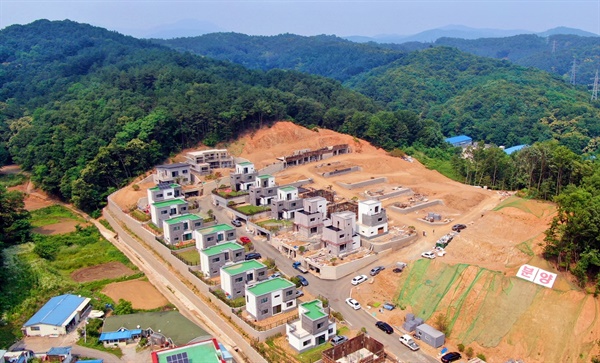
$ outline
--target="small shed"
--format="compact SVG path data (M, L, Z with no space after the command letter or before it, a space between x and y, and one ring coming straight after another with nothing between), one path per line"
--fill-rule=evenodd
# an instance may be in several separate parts
M422 324L416 327L416 335L419 339L435 348L439 348L440 346L444 345L445 341L445 334L426 324Z

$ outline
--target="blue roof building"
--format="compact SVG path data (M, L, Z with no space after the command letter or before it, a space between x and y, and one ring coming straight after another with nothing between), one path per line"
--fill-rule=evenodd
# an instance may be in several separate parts
M70 363L73 358L71 354L72 347L52 347L46 354L45 361L56 362Z
M458 136L450 137L445 139L445 141L451 144L456 147L462 147L472 145L473 141L471 137L464 135L460 135Z
M525 144L521 144L523 145L512 146L514 147L507 148L504 150L506 154L510 155L515 152L527 147L529 146Z
M89 298L66 294L58 296L52 298L24 324L22 329L25 335L30 336L56 336L65 334L77 325L77 323L81 320L83 315L91 309Z
M142 333L142 329L135 329L129 330L125 328L122 328L117 331L113 332L102 332L98 340L104 343L104 345L111 345L126 344L133 339L141 337Z

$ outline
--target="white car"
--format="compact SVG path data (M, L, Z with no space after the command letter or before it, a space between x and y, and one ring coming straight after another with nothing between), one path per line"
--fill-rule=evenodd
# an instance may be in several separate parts
M368 277L365 275L358 275L353 278L351 282L353 286L354 285L357 285L363 282L368 280Z
M423 252L421 255L422 257L430 259L435 259L436 256L434 252L430 251L426 251L428 252Z
M346 303L352 307L356 310L357 310L361 309L361 305L355 299L351 298L347 298L346 301Z
M420 348L417 343L413 340L411 336L407 334L405 334L399 338L399 341L413 351L419 350Z
M436 252L438 257L442 257L446 254L446 250L445 249L440 247L436 247L435 252Z

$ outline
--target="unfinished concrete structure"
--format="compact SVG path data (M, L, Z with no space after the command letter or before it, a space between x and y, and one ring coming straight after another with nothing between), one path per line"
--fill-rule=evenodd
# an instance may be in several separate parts
M186 155L187 162L190 166L192 170L202 175L210 174L213 169L224 168L232 168L234 165L234 158L228 153L227 149L211 149L209 150L205 150L189 152Z
M302 236L306 238L322 233L323 229L323 224L326 214L327 199L321 197L314 197L303 200L303 209L296 212L294 220L294 227L300 234Z
M333 213L330 219L325 220L321 239L323 243L323 247L328 250L330 254L337 256L350 252L360 247L360 237L356 232L356 215L351 212L347 211L345 212Z
M248 192L249 190L248 200L249 204L256 206L263 206L271 204L271 201L276 198L277 194L277 186L275 182L275 178L273 176L266 174L268 175L259 175L255 177L254 184L249 186Z
M347 362L364 363L384 363L386 355L384 349L384 345L380 342L363 334L361 334L341 344L335 346L322 352L322 362L325 363Z
M306 163L318 161L326 159L337 155L346 154L351 152L350 148L348 144L341 144L330 146L315 150L306 149L300 150L295 151L292 155L280 157L276 158L284 163L284 168L292 166L301 165Z
M377 200L367 200L358 202L358 233L365 238L373 238L388 233L388 221L386 212L382 205L381 201Z

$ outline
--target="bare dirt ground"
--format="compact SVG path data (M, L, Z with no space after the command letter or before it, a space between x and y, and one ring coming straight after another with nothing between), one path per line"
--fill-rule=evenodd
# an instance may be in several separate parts
M133 274L134 271L120 262L113 261L108 263L84 268L74 271L71 275L72 279L77 282L86 282L104 279L109 279L116 278Z
M110 297L116 302L120 299L124 299L131 302L134 309L155 309L167 305L168 301L150 282L142 280L132 280L109 284L101 292Z
M78 221L75 221L71 219L63 219L61 222L53 224L35 228L32 231L35 233L46 235L52 235L69 233L75 231L77 225L82 225L82 223Z

